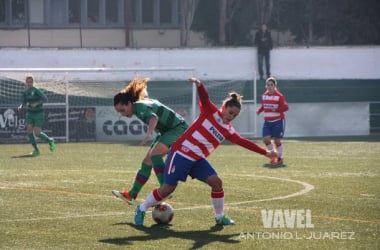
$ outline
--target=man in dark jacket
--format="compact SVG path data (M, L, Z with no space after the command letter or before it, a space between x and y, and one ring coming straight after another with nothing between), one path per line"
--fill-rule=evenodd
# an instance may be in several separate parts
M263 62L265 59L265 63L266 75L268 79L271 75L270 68L270 51L273 47L272 37L270 32L267 28L267 24L262 24L261 29L256 32L255 37L255 45L257 46L258 60L258 67L260 78L260 80L263 80L264 71L263 70Z

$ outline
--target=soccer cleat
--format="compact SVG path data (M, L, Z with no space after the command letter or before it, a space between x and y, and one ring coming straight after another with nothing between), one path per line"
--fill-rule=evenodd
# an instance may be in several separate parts
M134 201L135 200L131 197L130 196L128 191L121 192L116 190L112 190L112 194L116 197L121 199L122 200L126 202L130 205L132 205Z
M284 159L282 158L278 158L277 160L277 164L282 165L284 164Z
M35 150L29 154L32 156L36 156L40 155L40 151L39 150Z
M216 221L216 225L235 225L235 221L231 220L231 219L224 215L223 217L219 219L215 219Z
M52 139L49 139L49 147L51 152L54 152L55 150L55 143L54 138L50 138Z
M270 163L273 164L277 163L277 157L273 157L270 159Z
M135 219L135 225L139 226L143 226L145 214L145 212L140 210L140 205L138 205L135 210L135 216L134 221Z

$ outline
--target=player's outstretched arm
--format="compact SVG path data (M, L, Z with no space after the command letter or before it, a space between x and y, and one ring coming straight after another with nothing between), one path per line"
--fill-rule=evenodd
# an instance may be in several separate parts
M202 104L202 105L207 106L210 102L209 96L207 91L203 83L203 82L198 79L194 77L190 77L192 78L187 79L191 82L195 83L197 87L197 91L199 96L199 99Z
M276 152L272 150L272 151L267 150L264 148L258 145L254 142L237 134L235 134L229 138L227 139L230 141L235 144L243 147L247 149L263 155L269 158L276 157L277 157L277 153Z

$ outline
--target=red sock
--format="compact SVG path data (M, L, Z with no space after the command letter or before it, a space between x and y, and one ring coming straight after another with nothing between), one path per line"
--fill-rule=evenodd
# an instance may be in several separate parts
M164 199L163 198L160 193L158 188L157 188L155 189L154 189L152 193L156 201L160 201Z

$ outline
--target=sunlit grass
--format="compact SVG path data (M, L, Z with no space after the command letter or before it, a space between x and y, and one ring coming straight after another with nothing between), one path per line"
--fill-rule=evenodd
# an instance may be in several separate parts
M147 148L125 144L78 143L58 144L56 152L50 153L46 145L41 145L41 156L34 158L23 156L32 150L29 144L0 145L0 249L156 249L164 247L168 249L356 249L378 249L380 245L379 237L380 221L380 169L379 164L380 142L354 141L310 141L284 140L285 166L272 167L264 157L234 145L222 145L209 159L223 180L225 192L225 213L236 221L237 225L221 228L214 226L213 212L210 200L210 188L204 184L190 178L184 183L180 184L169 203L176 209L171 226L156 226L147 212L145 227L139 228L133 225L134 206L130 206L112 197L110 190L129 188ZM263 228L261 209L311 209L314 228ZM158 184L153 172L150 179L138 197L138 203ZM306 239L308 235L322 233L328 236L338 232L340 238ZM354 232L354 239L344 239L344 233ZM294 237L274 239L280 233ZM265 231L267 238L256 236ZM296 240L296 234L303 236ZM313 187L307 191L301 191Z

